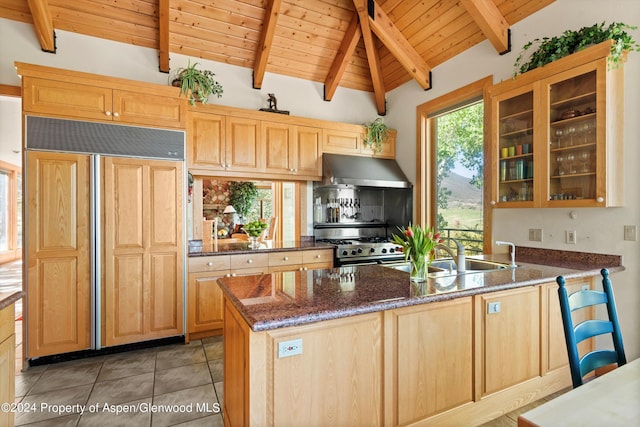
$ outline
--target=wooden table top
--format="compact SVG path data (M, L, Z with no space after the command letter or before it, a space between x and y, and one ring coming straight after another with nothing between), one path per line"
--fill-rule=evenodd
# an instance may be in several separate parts
M635 425L640 418L640 359L636 359L593 380L519 416L518 421L518 427L569 426L578 426L582 427L591 426L628 426Z

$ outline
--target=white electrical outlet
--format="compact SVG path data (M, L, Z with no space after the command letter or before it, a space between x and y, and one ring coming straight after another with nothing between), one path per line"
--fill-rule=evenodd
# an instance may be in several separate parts
M296 339L294 340L284 341L278 343L278 358L282 358L302 354L302 339Z
M624 228L624 240L629 241L636 241L637 239L637 235L636 226L634 225L625 225Z
M499 313L500 311L500 302L489 302L487 308L487 313L490 314Z
M568 244L575 244L577 243L576 230L566 230L565 233L565 242Z
M542 240L542 229L538 229L529 229L529 241L536 241L541 242Z

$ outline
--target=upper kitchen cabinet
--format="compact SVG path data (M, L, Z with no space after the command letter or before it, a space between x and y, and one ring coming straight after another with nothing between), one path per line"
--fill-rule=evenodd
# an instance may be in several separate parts
M265 161L265 172L275 174L281 174L285 176L293 176L298 179L305 178L311 180L319 180L322 174L321 165L319 160L322 130L318 128L263 121L261 127L263 154Z
M519 76L515 79L490 87L491 110L490 133L491 137L490 160L491 204L497 207L592 207L621 206L623 202L622 134L623 118L623 69L608 67L607 60L610 44L605 42Z
M396 134L396 130L389 130L389 139L384 145L381 151L376 153L364 144L365 127L340 123L335 123L333 126L323 128L322 153L329 153L351 155L361 155L374 157L391 158L395 158Z
M18 72L23 78L23 109L26 114L40 114L55 117L75 118L84 120L114 122L161 127L184 128L186 121L186 99L179 97L179 92L176 88L131 81L51 68L17 63Z

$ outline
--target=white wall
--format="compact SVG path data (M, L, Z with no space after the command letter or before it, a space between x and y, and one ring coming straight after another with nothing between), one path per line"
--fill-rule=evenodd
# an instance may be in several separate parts
M640 52L631 52L625 67L625 123L624 127L625 151L624 169L625 173L625 206L621 208L587 208L573 209L577 214L577 219L571 219L569 215L572 209L494 209L493 240L510 240L521 246L540 247L576 251L622 255L626 271L612 276L628 359L640 357L640 242L623 241L623 224L640 226L640 193L638 189L640 154L640 122L638 118L640 104ZM636 0L618 0L606 2L599 0L559 0L512 27L512 52L500 57L487 41L433 69L433 88L425 93L412 81L388 94L388 124L398 129L397 160L412 182L415 178L416 106L491 74L496 83L512 77L514 63L523 45L531 39L561 34L565 29L575 29L601 22L622 22L636 26L640 25L640 2ZM528 228L542 228L544 232L543 242L528 242ZM564 244L564 232L568 229L577 230L577 245ZM631 32L635 40L640 41L640 30Z
M21 122L21 99L16 97L0 96L0 160L17 166L21 165L22 132L20 124Z
M569 209L497 209L494 215L494 239L510 240L519 245L623 255L626 271L613 277L628 358L633 359L640 356L640 280L640 243L622 240L623 223L640 226L640 195L636 188L640 158L640 122L637 118L640 104L640 53L632 52L625 67L626 109L625 132L625 207L604 209L576 209L577 219L569 218ZM424 92L413 80L388 94L388 114L384 121L398 130L397 160L409 178L415 182L415 123L416 106L491 74L496 82L510 78L516 57L524 44L534 38L559 34L566 29L574 29L600 22L618 21L640 26L640 2L636 0L558 0L543 10L512 27L512 53L500 57L488 42L482 43L433 70L433 89ZM169 76L158 72L157 51L56 30L58 51L55 55L41 51L31 25L0 19L0 84L20 85L13 66L14 61L38 64L164 84L168 82ZM265 107L268 91L277 94L279 109L290 110L293 115L355 123L369 122L377 116L372 94L339 88L332 102L322 101L323 84L266 73L262 91L251 89L251 70L203 60L198 61L215 72L225 91L223 98L210 100L215 103L253 109ZM544 228L544 241L540 243L527 241L527 228ZM564 245L564 229L577 229L577 245ZM181 55L171 54L172 70L186 64L188 58ZM640 41L640 32L636 31L633 38Z

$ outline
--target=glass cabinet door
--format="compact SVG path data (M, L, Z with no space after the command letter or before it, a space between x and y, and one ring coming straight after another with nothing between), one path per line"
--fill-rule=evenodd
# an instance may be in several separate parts
M596 103L597 76L595 69L589 72L549 84L549 131L548 194L549 205L564 204L556 201L575 201L592 200L597 199L596 174L598 159L597 141L598 125Z
M533 188L534 184L533 128L534 122L534 101L533 90L498 101L497 105L498 117L498 155L499 159L498 166L498 203L502 205L506 203L510 204L526 206L532 205L534 194Z

